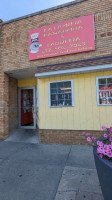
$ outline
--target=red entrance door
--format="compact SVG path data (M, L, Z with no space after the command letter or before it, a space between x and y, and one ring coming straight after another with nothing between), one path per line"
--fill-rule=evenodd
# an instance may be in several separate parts
M24 89L22 90L21 91L21 126L32 126L34 125L33 112L33 89Z

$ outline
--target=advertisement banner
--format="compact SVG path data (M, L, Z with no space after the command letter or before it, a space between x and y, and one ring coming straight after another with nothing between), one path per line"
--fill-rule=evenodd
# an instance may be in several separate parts
M94 37L95 39L94 32L94 16L92 15L88 15L90 16L86 16L65 21L55 24L50 25L35 29L29 31L29 60L32 60L44 58L57 56L75 53L79 53L81 52L95 50L95 46Z

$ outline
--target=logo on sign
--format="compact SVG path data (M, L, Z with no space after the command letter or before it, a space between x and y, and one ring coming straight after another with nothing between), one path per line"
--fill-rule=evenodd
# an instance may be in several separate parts
M42 47L42 44L37 43L39 42L39 36L38 38L39 34L40 33L35 33L31 35L31 43L30 48L31 52L29 53L33 53L33 54L38 52L39 51L39 47Z

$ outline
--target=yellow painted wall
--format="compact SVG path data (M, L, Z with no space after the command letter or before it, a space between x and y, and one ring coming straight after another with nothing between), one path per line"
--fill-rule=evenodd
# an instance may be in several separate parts
M97 104L96 87L96 76L99 76L112 75L112 71L108 71L104 72L98 72L94 73L82 74L73 75L56 77L41 79L39 79L39 128L42 129L60 129L81 130L101 130L101 126L104 125L110 126L112 123L112 105L108 106L98 106ZM66 80L68 79L73 79L74 99L74 107L65 107L49 108L48 84L49 81L53 81Z
M37 85L37 79L35 78L31 78L33 79L28 79L18 80L18 87L24 87Z

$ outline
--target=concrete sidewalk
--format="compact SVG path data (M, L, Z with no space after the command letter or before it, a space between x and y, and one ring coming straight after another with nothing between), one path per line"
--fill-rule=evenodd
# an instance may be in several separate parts
M5 141L16 142L31 143L39 144L39 140L37 130L35 129L19 129L19 128L11 132L10 133L8 137Z
M0 200L63 200L81 200L85 199L90 200L103 200L103 199L95 167L94 162L92 151L92 147L86 146L78 146L56 145L52 145L36 144L17 142L3 141L5 142L0 142Z
M68 157L67 162L66 164L63 172L62 175L56 196L55 200L81 200L85 199L90 200L103 200L102 194L98 179L97 174L95 167L93 156L92 147L88 146L72 146L71 149L70 153Z

